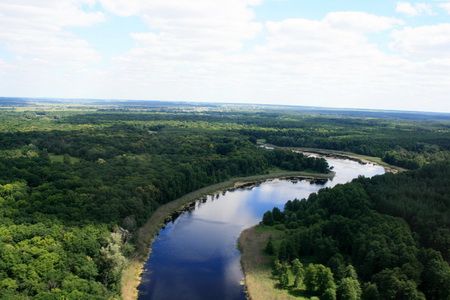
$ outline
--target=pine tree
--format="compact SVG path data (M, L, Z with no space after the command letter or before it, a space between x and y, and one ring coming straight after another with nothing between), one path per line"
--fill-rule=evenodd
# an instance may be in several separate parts
M295 280L294 281L294 287L297 287L302 283L304 274L304 270L303 265L300 261L299 259L294 259L292 263L292 271L294 275Z
M265 248L265 253L269 255L273 255L275 252L274 246L273 244L272 237L270 237L267 244Z

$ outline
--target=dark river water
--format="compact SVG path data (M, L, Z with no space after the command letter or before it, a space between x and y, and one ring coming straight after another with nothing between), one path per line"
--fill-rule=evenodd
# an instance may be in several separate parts
M245 299L244 288L240 283L243 278L243 274L240 266L240 253L237 249L237 239L242 231L258 223L261 219L264 212L276 206L282 208L287 200L304 198L324 187L331 187L337 184L347 182L361 175L368 177L384 173L384 169L380 166L369 164L361 164L357 162L345 159L326 158L330 165L334 167L335 177L324 184L312 183L308 181L270 180L251 188L244 188L207 197L206 201L197 201L195 208L191 211L185 212L162 229L152 245L152 252L146 263L139 290L139 299L168 299L172 300L191 299L213 300L224 299Z

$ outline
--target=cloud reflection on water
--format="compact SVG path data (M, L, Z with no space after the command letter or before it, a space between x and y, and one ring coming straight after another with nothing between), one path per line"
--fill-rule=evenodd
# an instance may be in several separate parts
M331 187L339 183L345 183L361 175L368 177L384 173L384 168L371 164L362 165L355 161L329 158L328 163L333 166L337 176L323 185L304 180L294 182L287 180L270 180L252 188L247 188L230 191L218 197L208 196L205 203L198 202L195 210L181 214L176 220L165 227L153 244L152 254L146 265L146 270L143 275L143 282L139 288L140 292L139 299L245 299L243 288L238 284L243 276L239 263L240 255L236 248L236 242L239 235L242 230L258 223L264 212L276 206L282 208L287 200L306 198L310 194L324 187Z

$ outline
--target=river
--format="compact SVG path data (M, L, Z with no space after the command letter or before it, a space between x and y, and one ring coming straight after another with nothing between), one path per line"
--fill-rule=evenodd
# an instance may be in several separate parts
M276 206L282 208L288 200L304 198L324 187L331 187L337 184L347 182L361 175L368 177L384 173L384 169L380 166L369 164L362 164L348 159L326 158L336 175L325 183L316 183L305 180L282 180L276 179L267 181L252 187L243 188L209 196L202 200L197 201L192 209L181 214L173 221L160 230L159 234L153 243L151 255L145 264L139 291L139 299L166 299L170 300L195 299L205 300L234 299L245 300L244 288L240 283L244 276L240 264L240 253L237 248L237 239L242 231L258 223L261 219L264 212Z

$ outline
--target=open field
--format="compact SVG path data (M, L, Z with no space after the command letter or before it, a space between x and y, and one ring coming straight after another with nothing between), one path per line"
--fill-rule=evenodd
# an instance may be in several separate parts
M241 264L244 271L248 298L252 300L261 300L270 299L274 300L309 299L299 295L290 294L297 291L290 291L276 288L277 283L272 274L271 257L263 253L262 249L264 249L270 236L276 240L283 233L270 227L261 226L257 225L242 232L239 238L239 247L241 251Z

